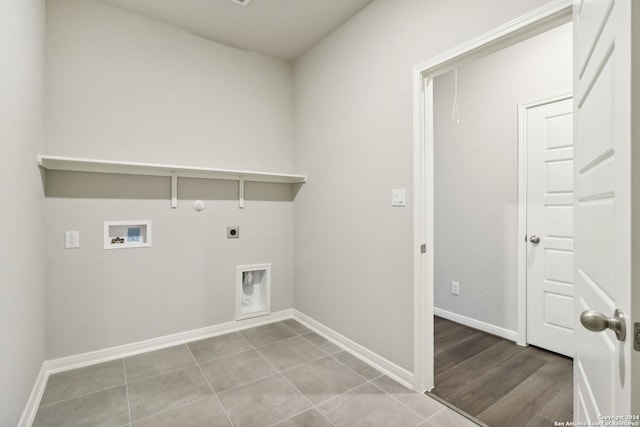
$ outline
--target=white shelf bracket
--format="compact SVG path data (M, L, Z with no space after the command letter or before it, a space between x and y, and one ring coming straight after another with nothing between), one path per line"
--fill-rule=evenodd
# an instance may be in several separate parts
M178 176L175 172L171 172L171 208L175 209L175 207L176 209L178 204L177 197L177 180Z
M239 181L239 208L242 209L244 208L244 192L245 178L242 176L240 176Z

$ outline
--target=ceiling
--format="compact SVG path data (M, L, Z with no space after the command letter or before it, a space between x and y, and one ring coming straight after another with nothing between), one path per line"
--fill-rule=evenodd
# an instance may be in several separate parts
M197 35L213 41L238 48L252 51L288 61L292 61L305 52L368 5L374 0L252 0L245 6L237 4L229 0L99 0L105 3L169 24L183 28Z

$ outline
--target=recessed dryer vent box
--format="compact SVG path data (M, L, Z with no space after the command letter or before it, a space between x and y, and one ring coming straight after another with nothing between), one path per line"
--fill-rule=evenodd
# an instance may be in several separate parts
M104 221L104 249L122 249L146 247L150 247L152 242L151 237L151 221L147 220L139 221Z
M270 314L271 282L271 264L262 264L237 266L236 283L236 320L238 320Z

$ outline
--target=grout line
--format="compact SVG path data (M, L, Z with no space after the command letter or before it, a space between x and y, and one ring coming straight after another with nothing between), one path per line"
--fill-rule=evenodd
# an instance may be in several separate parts
M280 371L263 355L259 352L257 348L254 348L257 354L268 364L274 369L276 370L277 374L287 382L291 387L311 405L311 407L306 409L300 413L304 412L310 409L315 408L317 409L315 405L308 399L306 395L299 390L287 377L283 375L281 371ZM336 426L331 421L327 419L334 427ZM275 424L285 421L285 419L279 421ZM306 364L303 363L295 367L300 366ZM294 416L287 418L286 419L292 418ZM293 416L299 415L298 413ZM310 361L306 363L311 363ZM319 412L324 416L319 410Z
M191 365L187 365L182 367L169 370L156 374L132 381L127 384L133 384L148 380L154 378L164 375L174 373L181 370L185 370L189 368L191 368L197 365L197 362Z
M331 397L321 402L320 401L317 405L313 405L317 408L322 405L338 398L370 383L372 383L371 381L367 381L363 383L353 387L341 393ZM318 409L321 413L323 412Z
M249 348L240 351L217 357L212 359L208 359L208 360L199 362L197 361L194 363L199 364L205 364L227 358L240 355L251 351L255 351L255 348Z
M427 418L423 416L423 415L419 413L413 408L403 402L392 394L383 389L371 381L372 385L377 388L397 402L399 403L406 408L418 415L422 420L416 425L419 425L424 422ZM409 390L412 393L422 394L420 393ZM438 412L440 411L436 411L436 413Z
M212 398L212 396L205 396L189 402L182 404L178 406L167 409L163 409L158 412L144 417L136 420L136 422L138 422L164 414L168 413L172 411L177 410L196 403L204 400Z
M236 390L242 387L250 385L262 380L276 376L279 372L275 372L271 374L261 377L240 385L227 389L217 392L216 391L216 395L224 394L228 392Z
M312 408L308 408L304 411L314 409L318 411L333 427L336 427L334 423L321 411L318 409L317 405L312 402L311 401L302 391L298 389L298 387L293 384L288 378L281 373L280 372L281 377L285 379L304 399L308 401ZM280 422L281 422L285 420L281 420Z
M61 403L67 402L72 400L86 397L91 395L109 390L127 385L124 383L120 384L93 391L80 395L71 397L61 400L50 403L44 405L40 405L38 408L50 407L51 406Z
M293 384L284 375L263 355L256 349L256 351L261 358L268 364L288 383L312 406L310 407L314 407L313 403ZM300 366L302 365L298 365L296 366Z
M237 351L213 357L209 359L198 361L188 345L187 345L193 356L196 363L204 363L235 355L245 352L252 349L253 347ZM223 335L219 335L215 337L205 339L205 340L209 339L216 338L228 335L236 334L244 339L240 334L236 332L234 332L227 334ZM200 341L204 341L202 340L198 340ZM251 344L247 342L249 345ZM199 342L195 341L193 342Z
M275 341L268 343L262 344L258 346L253 345L252 343L248 341L248 339L241 334L239 333L240 336L250 345L252 349L258 351L258 349L266 346L278 343L296 338L301 336L298 334L294 335L296 336L289 337ZM289 329L292 329L285 325L283 325ZM277 323L279 322L275 322L273 323ZM263 325L261 326L265 326L267 325ZM271 324L266 324L269 325Z
M302 336L302 334L296 331L296 330L289 326L283 321L278 321L281 323L297 335L300 336ZM290 319L288 320L292 320L294 319Z
M126 359L122 358L122 362L124 375L125 387L127 404L128 410L129 422L129 426L131 427L132 425L131 406L129 397L128 386L126 370L126 365L125 360Z
M254 347L256 350L272 345L284 342L285 341L293 340L299 338L303 338L299 335L295 335L295 336L290 337L277 341L275 341L271 343L261 345L256 347L254 345Z
M306 408L303 412L316 407L307 397L307 396L298 389L287 377L283 375L283 373L276 368L266 357L259 352L257 348L254 347L255 350L260 357L274 369L275 369L278 375L282 378L301 396L311 405L310 408ZM329 420L328 420L332 425L334 427L336 426ZM305 363L301 364L295 367L304 365ZM285 420L279 420L278 423L283 421ZM310 361L306 363L310 363L314 361ZM294 367L289 368L287 369L291 369ZM284 325L285 326L288 328L288 326ZM293 417L289 417L288 419ZM314 360L320 360L316 359Z
M333 359L337 362L364 379L368 382L368 381L372 381L384 375L380 374L382 375L377 376L371 380L365 377L354 369L349 366L341 361L335 357L334 356L339 353L334 353L329 355ZM345 353L349 354L346 352L345 352ZM371 367L368 365L367 365L367 366Z
M465 412L464 411L456 410L457 408L446 405L441 409L428 418L427 419L428 422L430 420L438 414L444 411L447 412L452 412L462 417L468 421L480 427L490 427L481 421L476 419ZM443 403L445 402L440 402Z
M231 425L231 426L235 426L229 414L211 385L208 379L204 373L201 366L197 362L197 365L205 381L209 387L213 395L222 409L227 419Z

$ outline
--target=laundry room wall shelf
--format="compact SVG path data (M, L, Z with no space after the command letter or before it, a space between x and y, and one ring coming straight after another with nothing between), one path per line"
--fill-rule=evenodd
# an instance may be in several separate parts
M308 177L304 175L299 175L279 173L212 168L188 166L103 160L43 155L39 155L37 159L39 166L48 170L138 175L166 177L171 177L171 208L177 208L177 178L197 178L239 181L239 207L244 208L244 182L261 182L291 184L304 183Z

